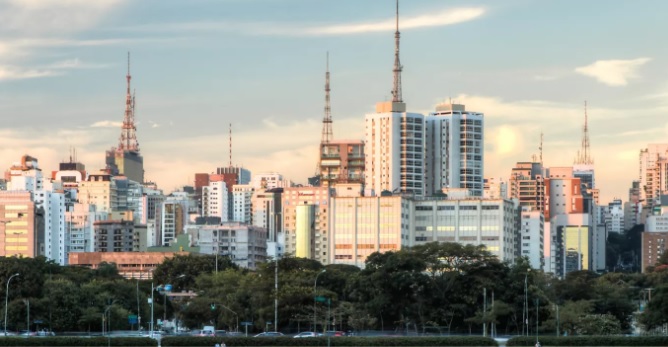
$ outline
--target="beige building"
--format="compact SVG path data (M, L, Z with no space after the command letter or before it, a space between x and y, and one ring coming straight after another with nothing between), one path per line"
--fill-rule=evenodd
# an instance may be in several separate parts
M37 253L35 231L35 205L31 198L31 193L27 191L0 191L0 256L36 257Z
M410 245L409 201L398 195L393 196L377 196L367 197L353 196L332 198L329 214L330 222L330 263L353 265L363 267L368 256L375 252L395 251Z
M69 266L81 266L93 269L98 269L101 263L112 263L116 265L120 275L128 279L152 279L155 268L167 259L174 257L176 255L188 255L190 252L93 252L85 252L81 253L69 253Z
M116 210L118 205L117 198L117 194L115 182L112 180L112 176L104 172L99 172L95 174L90 174L88 178L79 184L79 202L83 204L95 205L96 211L103 212L110 212Z
M284 189L282 196L284 241L285 252L294 256L313 259L325 264L329 264L328 243L328 233L329 187L293 187Z

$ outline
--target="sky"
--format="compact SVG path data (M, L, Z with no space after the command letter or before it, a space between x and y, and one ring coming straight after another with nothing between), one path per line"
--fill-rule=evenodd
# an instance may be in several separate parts
M325 59L329 51L334 139L363 139L364 115L374 111L375 102L389 100L392 86L394 0L138 0L0 0L0 170L4 171L26 153L36 157L45 173L56 169L75 147L78 159L92 172L104 167L104 151L118 144L125 103L127 52L131 53L132 88L136 91L137 135L148 179L166 191L194 182L194 174L230 165L229 124L233 131L232 164L246 167L255 173L275 171L298 183L315 173L323 118ZM668 130L668 47L664 43L668 25L662 15L668 12L668 1L574 0L545 1L403 0L400 5L403 98L409 111L427 113L446 100L464 104L468 110L485 113L485 176L508 178L512 166L537 154L543 132L543 161L546 166L571 166L580 147L586 99L591 148L602 203L615 198L627 199L631 181L638 178L638 152L650 143L665 143Z

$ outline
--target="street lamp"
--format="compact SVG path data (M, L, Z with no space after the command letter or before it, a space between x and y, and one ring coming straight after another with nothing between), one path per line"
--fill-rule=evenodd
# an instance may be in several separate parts
M322 274L326 272L326 269L324 269L316 275L314 283L314 309L313 328L313 332L316 333L316 323L317 325L316 316L316 309L317 287L317 283L318 277Z
M11 275L8 280L6 286L6 293L4 321L4 336L7 336L7 326L8 298L9 285L11 280L15 277L21 275L18 273L14 273L16 274Z
M528 308L528 296L527 292L528 282L528 273L529 273L531 269L529 268L526 273L525 275L524 288L524 298L525 296L523 311L523 327L526 332L527 337L528 335L528 317L529 313Z

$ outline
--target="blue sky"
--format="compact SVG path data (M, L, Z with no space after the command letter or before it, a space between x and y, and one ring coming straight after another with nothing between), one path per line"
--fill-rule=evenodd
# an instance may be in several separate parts
M192 183L195 172L209 172L228 163L228 123L234 124L233 164L241 164L255 172L277 171L298 182L314 173L323 111L325 54L330 52L334 138L362 138L364 113L372 112L375 102L389 98L392 82L394 1L390 0L135 0L0 0L0 132L0 170L28 153L38 158L44 171L51 171L75 146L79 158L91 172L103 167L104 151L118 142L124 106L126 54L131 51L133 84L137 94L137 133L148 177L168 191L177 186ZM663 35L668 29L662 17L668 10L667 1L531 1L527 0L479 1L406 0L401 3L403 95L410 111L429 113L437 103L450 98L486 115L486 176L508 176L514 162L528 160L536 153L541 131L545 134L543 159L547 166L570 166L580 145L584 100L588 100L591 143L603 202L618 196L626 199L629 185L638 175L638 151L649 143L665 142L668 126L664 117L668 111L668 54Z

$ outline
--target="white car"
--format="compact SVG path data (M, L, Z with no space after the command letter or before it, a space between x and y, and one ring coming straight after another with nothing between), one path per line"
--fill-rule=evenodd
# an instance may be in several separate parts
M321 336L321 334L318 334L314 332L302 332L294 336L294 338L304 338Z

